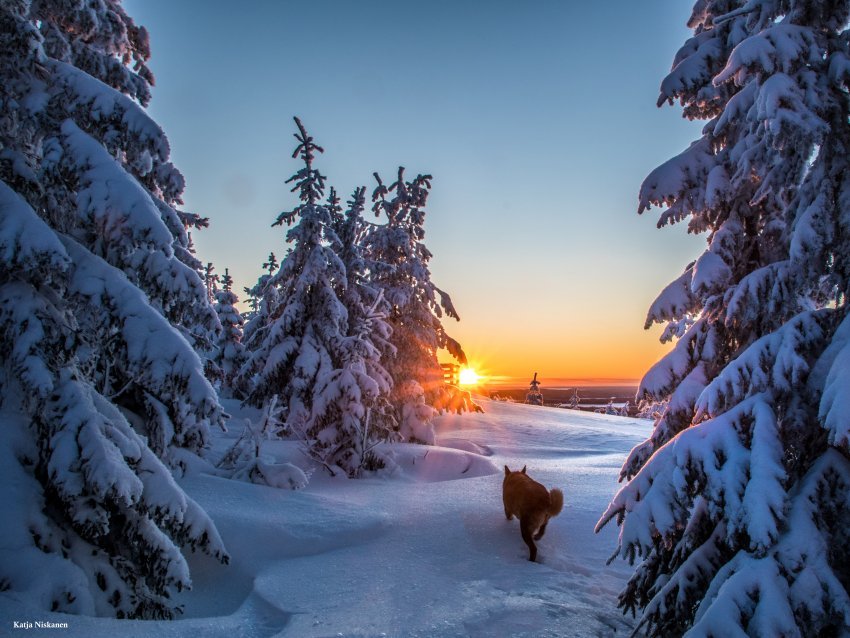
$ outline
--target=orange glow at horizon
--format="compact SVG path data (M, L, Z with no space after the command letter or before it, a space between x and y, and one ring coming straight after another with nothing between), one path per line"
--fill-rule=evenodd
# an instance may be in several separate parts
M433 281L446 281L462 320L442 319L446 332L461 344L473 368L488 375L485 385L527 386L535 371L544 387L556 385L599 385L636 384L674 345L659 342L664 326L656 324L645 331L647 310L661 291L704 249L706 237L687 233L683 225L674 230L682 241L672 249L658 250L652 242L656 228L645 228L644 219L625 218L619 228L610 230L611 235L631 237L622 251L590 249L592 238L578 228L543 228L529 236L519 233L490 233L485 236L499 245L472 258L466 250L445 248L434 262ZM518 263L516 255L522 248L525 260Z
M479 328L474 336L463 335L462 324L454 326L454 335L462 344L470 359L469 367L461 369L460 385L496 386L507 384L517 386L527 385L536 371L543 386L571 381L585 385L637 385L649 368L670 350L672 344L662 344L657 340L660 329L647 331L635 330L628 334L603 335L591 325L584 335L550 332L554 336L511 334L511 339L484 336ZM474 382L464 381L464 374L473 375L478 375Z

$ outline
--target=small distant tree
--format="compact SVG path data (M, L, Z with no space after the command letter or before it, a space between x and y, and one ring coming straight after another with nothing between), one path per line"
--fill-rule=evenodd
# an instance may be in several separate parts
M222 390L236 397L241 397L243 390L233 383L237 374L247 359L247 353L242 343L243 325L243 319L236 305L239 300L236 294L232 290L233 281L229 273L229 269L225 269L225 273L220 279L221 287L215 292L216 300L215 309L218 315L222 328L221 335L217 345L215 362L221 373Z
M252 333L252 321L258 313L262 302L265 298L265 287L271 277L277 269L279 265L273 251L266 260L261 267L268 272L260 276L256 284L251 287L242 287L245 294L245 300L248 305L249 310L242 315L245 322L244 338L247 343Z
M544 401L542 393L540 389L541 382L537 378L537 372L535 372L532 380L529 385L529 389L526 395L525 402L527 404L540 406L544 405Z
M208 298L210 303L214 303L216 298L216 294L218 290L218 285L220 282L220 276L215 272L215 268L213 262L208 262L204 268L203 275Z
M222 336L220 321L211 330L207 330L203 335L198 335L195 341L195 347L203 362L205 375L215 388L221 388L223 381L223 372L219 364L219 348L218 344ZM215 307L216 299L219 288L220 279L212 262L208 262L203 268L202 275L204 281L208 302Z

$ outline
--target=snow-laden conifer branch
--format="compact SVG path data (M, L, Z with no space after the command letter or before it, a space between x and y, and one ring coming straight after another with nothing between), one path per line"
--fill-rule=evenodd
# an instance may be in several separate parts
M645 324L666 323L662 339L677 339L671 351L649 370L640 385L640 396L663 406L650 437L631 451L620 476L627 480L597 525L615 519L620 526L619 555L631 561L642 557L620 598L621 607L641 614L637 630L656 636L815 635L845 631L849 623L845 550L826 549L847 546L847 462L850 403L844 399L848 382L847 294L850 290L847 209L850 136L847 63L848 5L750 0L744 2L696 3L689 24L695 33L676 54L670 74L663 80L659 104L680 100L686 117L707 120L701 135L689 148L650 173L641 188L639 212L660 205L659 226L687 219L690 232L708 232L707 249L652 304Z
M223 425L224 415L194 347L219 327L199 273L188 229L206 224L201 217L178 209L185 181L169 160L169 144L161 128L145 113L153 77L145 64L150 55L147 32L133 23L115 0L92 3L0 3L4 47L0 47L0 101L5 107L0 137L0 350L8 355L0 360L0 414L4 467L14 478L2 498L14 512L5 520L0 548L0 581L5 589L38 609L126 617L169 617L179 612L171 596L192 583L181 548L200 549L226 562L228 557L212 522L179 488L166 464L182 465L190 455L203 453L210 425Z

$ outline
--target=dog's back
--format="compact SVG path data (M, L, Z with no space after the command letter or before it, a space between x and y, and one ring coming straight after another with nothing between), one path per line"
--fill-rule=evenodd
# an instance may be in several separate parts
M536 561L537 550L534 540L539 540L545 532L546 526L550 518L559 514L563 506L563 493L557 489L548 490L541 484L530 478L526 473L526 467L519 471L513 472L505 465L505 477L503 483L503 499L506 517L509 521L516 515L520 521L522 538L528 546L530 551L529 561Z

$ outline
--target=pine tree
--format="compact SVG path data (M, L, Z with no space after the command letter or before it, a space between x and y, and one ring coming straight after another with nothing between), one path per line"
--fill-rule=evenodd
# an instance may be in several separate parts
M302 427L309 415L312 389L320 371L332 369L328 346L344 332L345 311L336 294L335 285L345 279L344 268L335 254L326 244L332 240L332 220L328 207L320 203L324 193L325 177L312 167L316 152L322 152L296 117L298 146L292 157L300 157L305 166L286 181L294 183L293 192L298 191L300 204L291 211L280 214L273 225L290 224L285 240L291 245L279 269L263 283L261 304L250 335L251 355L241 374L250 388L247 402L260 408L274 396L278 396L288 412L285 423Z
M581 402L581 398L578 392L578 387L574 388L568 404L569 408L574 410L579 408Z
M399 167L397 181L386 187L376 172L377 186L373 194L373 210L376 216L386 215L386 224L373 224L363 240L370 281L381 292L389 305L389 322L393 332L390 341L394 351L384 353L384 365L394 382L392 398L403 437L407 440L428 443L435 442L431 421L439 408L452 402L445 385L437 357L438 348L446 348L460 363L467 363L461 345L446 333L441 320L443 315L460 320L448 294L436 287L431 280L428 265L432 255L424 244L425 207L432 180L431 175L419 175L411 182L404 180L404 168Z
M216 298L216 294L219 290L218 285L220 282L220 276L215 272L215 268L213 262L208 262L204 268L203 272L203 276L208 298L210 303L214 303Z
M0 587L37 607L64 612L139 617L169 617L177 611L171 595L190 585L189 570L180 548L200 549L226 562L227 556L211 519L178 487L163 460L176 467L206 446L210 426L223 424L223 412L192 345L194 337L217 327L190 243L188 229L204 227L206 220L178 210L184 179L168 160L169 145L160 127L145 114L153 78L147 67L148 37L113 0L94 3L0 3L0 254L0 466L4 471L0 497L5 509L0 526Z
M239 300L236 294L232 290L233 280L226 267L224 276L220 278L221 288L215 292L216 301L215 309L222 327L221 335L217 345L215 364L221 372L222 388L229 394L239 398L242 394L242 389L235 384L235 377L247 359L247 353L242 343L243 325L243 319L236 305Z
M219 312L215 314L219 320L214 327L201 337L200 335L194 340L195 348L204 363L204 375L216 389L220 390L224 381L224 373L219 363L220 358L219 345L222 335ZM213 262L208 262L200 273L203 279L207 295L207 300L215 308L216 300L219 289L220 277L215 271Z
M393 352L393 347L389 342L392 330L386 319L388 307L381 291L368 282L366 262L362 254L361 244L365 225L362 215L365 205L365 187L359 187L354 194L344 215L332 188L328 206L333 216L336 242L330 245L344 266L346 277L337 287L339 297L346 310L347 330L339 349L341 356L337 370L323 379L317 390L317 396L312 418L317 427L322 423L338 423L332 445L323 447L322 462L342 467L349 476L360 476L363 471L384 468L390 461L389 457L377 449L378 444L394 439L397 425L387 397L392 387L392 379L381 361L382 352Z
M273 304L277 301L274 297L275 289L266 290L267 284L279 266L276 256L272 251L262 265L262 269L268 271L259 277L256 284L252 287L243 287L249 308L248 312L244 313L243 318L245 322L243 342L247 344L251 342L255 328L260 326L262 320L255 322L254 320L260 313L260 308L264 302Z
M344 214L339 216L336 226L337 243L331 246L345 267L346 277L345 286L340 289L340 298L347 311L350 336L358 335L362 338L368 338L377 351L371 352L365 360L369 374L386 387L392 386L392 379L381 359L383 352L393 356L395 351L391 341L392 328L387 320L389 304L384 297L383 291L369 280L369 266L364 254L363 242L367 232L367 224L363 217L365 206L365 187L359 187L355 191Z
M526 395L525 402L527 404L540 406L544 405L544 401L542 393L540 389L541 382L537 380L537 372L535 372L532 380L529 385L529 390Z
M389 389L389 380L379 361L380 353L370 339L372 334L385 334L379 297L370 305L363 304L368 293L361 284L362 268L356 246L362 198L355 199L344 221L335 193L323 204L325 178L312 166L316 154L323 151L307 133L299 119L295 118L299 131L295 136L299 143L292 157L300 157L305 166L287 181L293 182L301 203L293 210L280 215L274 225L288 224L287 241L292 246L277 271L263 284L261 305L251 327L252 353L240 376L251 387L247 401L258 408L274 400L286 406L284 429L302 440L307 453L334 475L340 470L355 477L369 464L380 465L372 448L388 434L382 399ZM341 241L337 229L347 232ZM350 273L343 259L349 260Z
M701 139L649 175L641 188L641 211L652 205L666 206L658 226L688 219L691 232L708 231L708 249L665 289L650 309L647 324L666 323L663 340L677 339L674 348L644 376L640 397L664 406L651 437L631 452L620 477L628 480L601 519L598 528L614 517L621 526L618 554L629 560L642 559L620 599L622 608L642 612L639 626L652 635L726 636L838 635L850 625L848 546L850 479L850 350L847 296L850 283L850 198L848 81L850 77L850 7L846 3L798 2L701 2L696 3L690 22L695 34L677 54L672 71L662 83L660 104L679 99L687 117L707 119Z

